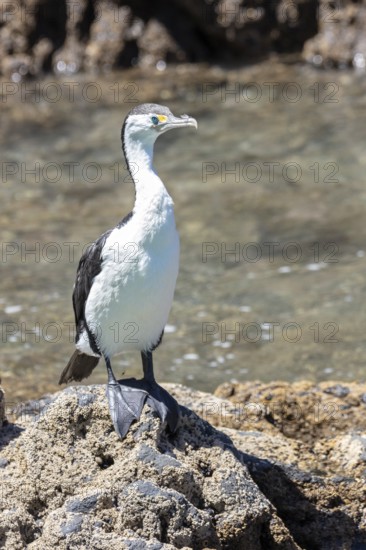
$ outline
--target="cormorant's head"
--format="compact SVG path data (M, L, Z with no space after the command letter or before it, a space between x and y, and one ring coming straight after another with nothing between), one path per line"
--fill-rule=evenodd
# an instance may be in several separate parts
M158 136L169 130L176 128L180 128L190 126L197 128L197 121L193 118L186 115L179 117L174 116L167 107L156 104L142 104L133 108L126 117L122 130L122 142L126 142L126 139L139 140L143 142L153 144Z

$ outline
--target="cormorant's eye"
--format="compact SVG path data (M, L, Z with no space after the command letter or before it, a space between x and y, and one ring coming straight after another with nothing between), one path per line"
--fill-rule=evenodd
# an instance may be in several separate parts
M152 123L155 125L159 124L159 120L157 116L152 116L151 119Z

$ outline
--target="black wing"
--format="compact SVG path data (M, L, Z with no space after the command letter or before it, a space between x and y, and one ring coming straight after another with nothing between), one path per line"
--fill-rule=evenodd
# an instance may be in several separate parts
M94 338L87 325L85 319L85 305L95 277L100 273L102 266L102 254L103 248L108 237L114 229L110 229L103 234L93 243L86 249L79 262L72 298L75 318L76 332L76 336L75 341L77 342L85 327L89 337L91 347L94 353L100 353ZM116 226L119 228L126 224L132 216L132 211Z

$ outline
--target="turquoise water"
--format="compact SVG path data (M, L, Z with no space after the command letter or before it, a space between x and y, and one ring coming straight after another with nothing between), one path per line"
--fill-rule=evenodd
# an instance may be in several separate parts
M155 353L156 374L159 381L176 381L203 390L213 390L219 383L229 380L365 379L365 335L366 242L365 129L366 80L363 73L318 72L308 67L270 62L247 69L228 71L184 68L142 75L135 71L94 79L46 81L2 88L2 122L0 126L2 195L0 207L2 246L0 313L2 324L2 349L0 375L9 400L37 396L56 389L58 376L73 350L71 294L78 260L84 246L116 223L132 208L134 193L121 157L120 128L125 115L136 102L155 101L168 105L175 114L188 113L199 121L198 133L188 129L163 135L156 144L155 167L175 201L177 225L181 236L181 264L175 299L163 344ZM134 354L116 357L113 362L117 375L140 376L140 358ZM99 365L89 382L106 382L105 367Z

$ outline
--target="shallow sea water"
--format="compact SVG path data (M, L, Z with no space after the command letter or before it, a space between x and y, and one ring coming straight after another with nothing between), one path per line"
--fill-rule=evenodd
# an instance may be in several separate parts
M366 243L365 128L366 80L364 73L319 72L303 65L268 62L250 68L238 70L184 68L141 74L136 70L93 79L73 77L18 85L17 93L2 83L0 140L1 144L1 251L0 312L2 347L0 374L9 401L34 397L56 390L58 377L73 350L73 316L71 297L77 264L84 245L118 222L133 206L134 193L121 156L120 128L126 112L138 102L152 101L168 105L175 114L188 113L198 120L199 128L172 132L158 139L155 151L155 167L175 201L177 225L181 236L181 266L173 306L163 343L154 355L158 381L177 382L208 391L227 380L365 380L365 337ZM116 357L113 362L117 376L141 376L140 358L136 353ZM101 364L87 382L106 382L105 366Z

